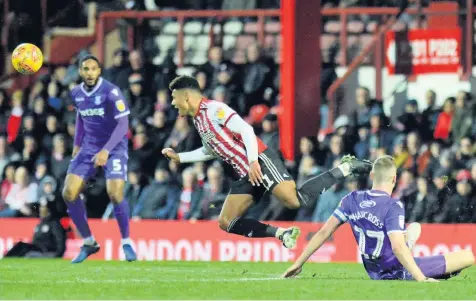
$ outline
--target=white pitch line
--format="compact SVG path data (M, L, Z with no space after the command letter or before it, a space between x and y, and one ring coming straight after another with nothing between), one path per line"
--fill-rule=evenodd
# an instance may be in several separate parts
M242 282L263 281L267 281L286 280L284 279L275 277L257 278L239 278L217 279L205 279L201 278L193 279L164 279L160 280L140 279L100 279L102 280L79 278L78 277L74 280L56 280L58 281L50 280L49 281L43 280L0 280L0 284L65 284L72 284L83 283L87 284L104 283L167 283L190 282Z

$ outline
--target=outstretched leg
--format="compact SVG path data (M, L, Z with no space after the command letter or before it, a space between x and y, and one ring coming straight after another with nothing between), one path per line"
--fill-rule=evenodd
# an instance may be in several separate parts
M294 248L297 239L301 231L296 227L292 227L288 229L280 228L259 222L259 221L242 217L247 210L253 203L253 196L250 194L229 194L222 209L218 220L220 228L227 232L251 238L276 237L282 241L284 246L288 248Z
M353 156L347 155L343 157L339 166L329 171L323 173L306 181L297 191L298 198L301 206L306 206L320 194L326 191L343 178L351 174L369 173L373 165L370 161L357 159Z

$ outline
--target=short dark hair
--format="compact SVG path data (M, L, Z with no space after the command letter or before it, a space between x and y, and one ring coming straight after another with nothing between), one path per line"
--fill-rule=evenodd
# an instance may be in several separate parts
M101 64L98 59L98 58L90 54L89 54L80 58L78 65L78 68L81 68L83 62L87 61L88 60L93 60L98 63L99 68L103 69L102 68Z
M198 91L201 91L200 87L198 82L194 77L185 75L182 75L177 77L169 84L169 88L171 91L175 90L186 89L190 89Z

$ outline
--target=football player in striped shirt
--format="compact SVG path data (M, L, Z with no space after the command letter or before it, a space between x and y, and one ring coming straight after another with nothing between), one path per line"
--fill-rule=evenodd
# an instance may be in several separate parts
M252 238L269 237L275 237L282 241L283 245L287 248L294 248L300 231L297 227L286 228L279 228L254 220L241 217L253 203L259 201L265 192L269 191L288 208L296 209L309 204L320 193L329 188L342 178L353 173L366 173L370 171L371 162L359 160L347 155L338 167L309 180L297 189L296 184L285 167L284 162L255 135L253 128L240 117L235 111L225 104L217 101L209 100L202 96L198 82L195 78L188 76L179 76L170 83L169 87L172 92L173 99L172 104L179 112L179 116L190 116L201 138L203 146L196 150L177 154L172 148L166 148L162 152L165 156L179 163L187 163L210 160L216 158L220 158L234 168L238 177L233 183L229 194L222 209L218 220L220 228L230 233Z

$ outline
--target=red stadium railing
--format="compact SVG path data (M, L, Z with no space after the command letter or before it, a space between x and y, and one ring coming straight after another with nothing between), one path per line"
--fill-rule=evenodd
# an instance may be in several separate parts
M347 45L348 30L346 24L349 16L363 14L390 18L387 22L379 27L372 40L350 64L345 75L337 80L328 91L327 95L329 102L330 114L328 127L332 126L335 113L335 94L337 90L355 69L360 66L365 57L374 51L376 74L376 99L382 99L382 68L384 67L383 50L384 32L390 29L392 24L391 17L395 17L399 12L399 8L371 7L354 7L350 8L325 8L321 10L322 16L329 16L339 17L342 23L340 35L340 45ZM97 38L98 44L98 55L100 59L104 59L104 25L107 18L133 18L137 19L166 18L176 18L179 24L179 29L177 42L179 66L183 66L184 58L184 36L183 27L186 19L196 17L214 17L218 20L229 17L257 17L259 26L257 35L259 44L264 42L264 23L266 17L280 17L280 10L252 10L230 11L211 10L207 11L137 11L105 12L100 14L98 24ZM466 16L465 21L465 41L473 41L473 22L475 10L472 0L467 0L467 9L463 11L458 11L457 14ZM405 11L407 14L419 16L454 15L456 12L443 12L419 6L415 8L410 8ZM473 43L467 42L464 46L464 59L463 76L467 79L471 73ZM342 66L347 66L347 48L343 47L343 55ZM213 26L210 26L210 39L213 34ZM133 39L129 39L131 47ZM418 6L420 1L417 1Z

